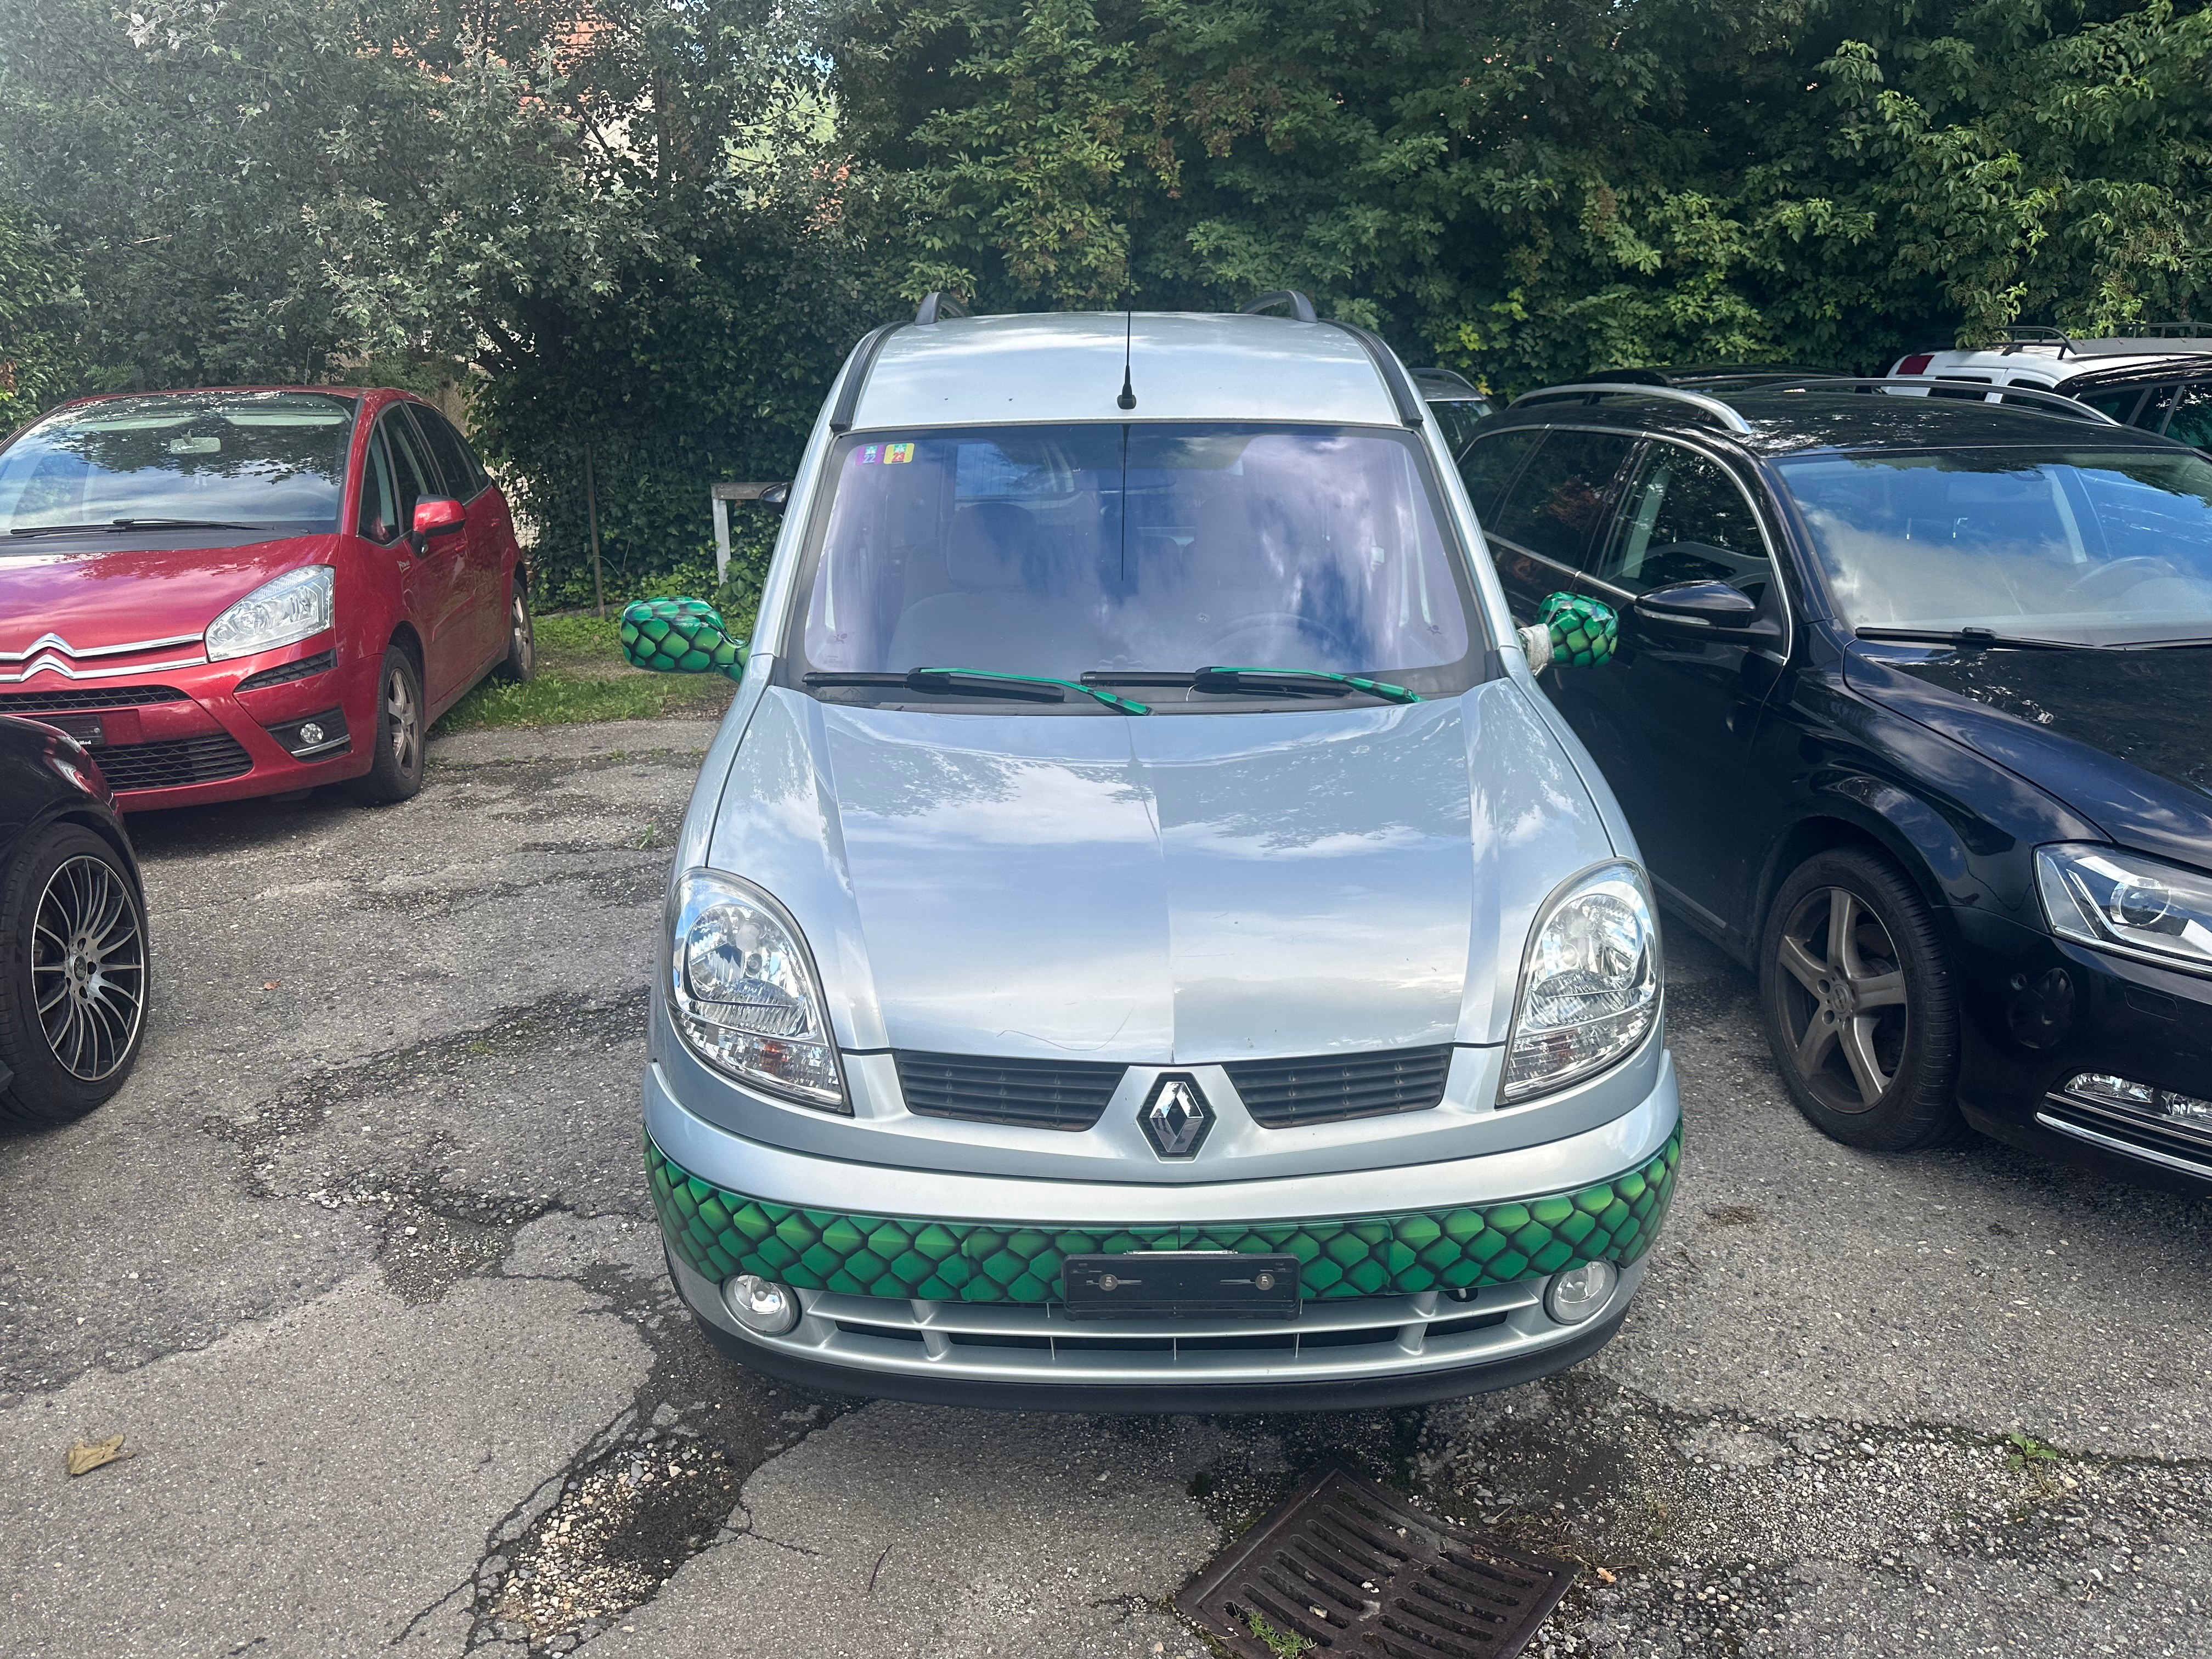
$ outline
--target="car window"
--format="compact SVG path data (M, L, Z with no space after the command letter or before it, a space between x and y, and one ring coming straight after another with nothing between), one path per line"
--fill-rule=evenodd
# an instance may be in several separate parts
M844 439L830 457L831 494L802 579L810 590L798 641L803 672L903 673L922 666L967 667L1069 678L1090 671L1188 671L1221 664L1346 672L1431 672L1414 688L1464 689L1480 631L1469 616L1465 567L1449 541L1422 444L1405 429L1249 424L1102 422L934 429Z
M1554 429L1521 472L1498 508L1485 524L1485 531L1564 566L1577 567L1588 537L1603 508L1611 482L1635 441L1625 435Z
M338 529L356 411L355 399L331 394L249 392L150 395L103 399L58 410L24 431L0 453L0 547L12 552L49 544L33 535L78 525L101 531L125 519L205 520L287 535L332 532Z
M2162 432L2166 428L2169 413L2172 409L2179 385L2169 383L2153 386L2130 424L2153 432Z
M1468 399L1428 403L1426 406L1430 417L1435 420L1449 452L1455 457L1462 454L1479 426L1491 411L1491 406L1485 401Z
M1850 626L1949 629L1970 628L2093 645L2212 636L2212 463L2186 450L2063 449L2039 447L1810 456L1777 462L1784 485L1803 514L1830 596Z
M1486 526L1502 494L1545 434L1541 428L1521 428L1486 435L1472 445L1459 460L1459 469L1475 514Z
M380 432L373 433L367 448L358 505L357 529L361 535L382 544L390 544L406 527L399 514L390 459Z
M403 530L412 529L416 503L424 496L435 496L443 493L438 477L404 407L389 410L378 424L389 448L397 498L397 521Z
M2079 401L2124 425L2131 423L2136 410L2143 398L2143 388L2139 385L2131 385L2100 392L2071 393Z
M1772 572L1759 525L1744 493L1720 465L1686 448L1664 441L1653 443L1625 494L1606 546L1590 570L1595 578L1635 594L1692 581L1725 581L1757 598Z
M2212 380L2199 380L2180 388L2164 434L2169 439L2202 449L2212 449Z
M465 501L476 495L477 488L476 471L460 436L440 413L422 406L410 406L410 410L444 480L443 493Z

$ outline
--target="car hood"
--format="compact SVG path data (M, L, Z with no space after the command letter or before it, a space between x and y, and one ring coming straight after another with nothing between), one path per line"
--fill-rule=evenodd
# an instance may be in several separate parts
M1913 663L1850 651L1845 675L1852 687L1970 747L2020 775L2100 826L2113 841L2201 866L2212 842L2212 745L2206 743L2207 710L2212 708L2212 648L2181 647L2124 651L1996 650L1963 653Z
M0 552L0 661L21 656L50 635L64 642L67 653L79 654L200 634L223 608L268 580L299 565L330 562L337 538L321 535L272 539L241 546L183 547L84 546L79 540L64 548Z
M934 714L827 705L782 688L767 691L732 761L708 851L712 863L766 886L793 912L812 945L841 1043L851 1047L1168 1064L1504 1040L1522 947L1536 910L1560 879L1614 854L1595 804L1562 747L1517 686L1496 680L1460 697L1389 708L1125 718Z

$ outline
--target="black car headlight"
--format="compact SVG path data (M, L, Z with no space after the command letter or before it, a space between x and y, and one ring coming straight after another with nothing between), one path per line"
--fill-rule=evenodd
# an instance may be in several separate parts
M2106 951L2203 973L2212 973L2212 874L2097 844L2054 844L2036 849L2039 882L2049 924L2054 933Z
M818 977L795 921L763 890L735 877L698 869L684 875L676 890L671 938L669 992L674 1026L684 1042L707 1065L764 1092L820 1109L850 1113L836 1045L825 1015Z

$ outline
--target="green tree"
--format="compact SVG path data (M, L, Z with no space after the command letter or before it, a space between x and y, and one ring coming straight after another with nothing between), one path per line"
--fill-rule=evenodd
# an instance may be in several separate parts
M82 377L76 343L85 310L73 263L54 246L51 237L28 229L14 214L0 208L0 436L7 433L60 395Z

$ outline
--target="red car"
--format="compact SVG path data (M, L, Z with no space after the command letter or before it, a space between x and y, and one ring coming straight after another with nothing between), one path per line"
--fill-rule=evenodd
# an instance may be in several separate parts
M348 779L365 799L396 802L421 788L428 726L489 672L527 679L534 653L524 565L507 504L460 433L432 406L401 391L315 387L253 387L104 396L61 405L0 446L0 711L63 728L92 750L125 811L288 793Z

